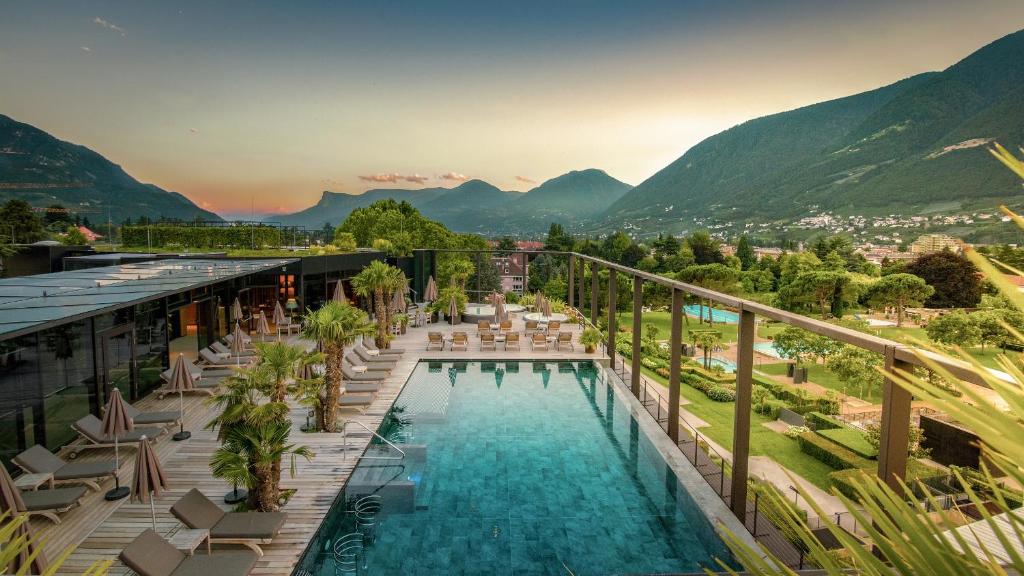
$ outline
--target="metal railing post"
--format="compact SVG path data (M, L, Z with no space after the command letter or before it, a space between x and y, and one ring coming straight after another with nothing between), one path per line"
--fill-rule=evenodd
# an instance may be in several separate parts
M670 355L670 367L668 409L669 415L668 434L673 441L679 443L679 417L681 352L683 292L678 289L673 289L672 296L671 320Z
M746 506L748 466L752 395L752 379L753 349L756 327L755 314L741 308L739 315L736 372L736 399L734 408L733 461L731 484L732 503L733 514L743 521L746 515Z
M641 335L642 321L642 310L643 300L642 296L643 282L639 276L633 276L633 316L632 327L633 331L632 340L632 351L631 364L632 368L631 379L631 390L635 396L639 396L641 368L642 344Z

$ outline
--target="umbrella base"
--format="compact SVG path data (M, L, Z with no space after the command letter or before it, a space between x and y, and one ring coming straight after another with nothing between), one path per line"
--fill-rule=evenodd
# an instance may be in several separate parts
M247 499L247 490L243 489L234 489L226 494L224 498L224 502L228 504L236 504L241 502Z
M189 439L191 436L191 432L187 431L181 431L175 434L171 437L175 441L181 441Z
M130 489L126 486L121 486L116 488L112 489L105 494L104 498L108 501L114 501L122 499L126 497L130 494Z

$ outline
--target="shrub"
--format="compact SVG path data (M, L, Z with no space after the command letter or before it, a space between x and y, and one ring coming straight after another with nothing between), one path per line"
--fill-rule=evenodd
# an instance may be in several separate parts
M872 459L877 457L877 451L867 440L863 432L849 427L842 427L833 429L817 430L816 433L821 436L866 459Z
M778 419L781 408L786 408L789 406L783 401L772 398L759 405L755 408L757 412L773 420Z
M810 455L837 470L852 468L873 468L876 464L831 441L820 436L814 432L800 434L797 439L803 452Z
M178 224L154 224L137 226L123 226L121 230L122 242L128 246L153 246L157 247L174 245L190 248L247 247L282 246L282 235L279 229L268 226L189 226Z
M720 386L713 386L704 392L709 399L718 402L733 402L736 398L736 393L734 389L727 388Z
M816 411L811 411L804 414L806 422L810 425L812 430L826 430L840 428L844 427L845 425L842 421Z
M795 439L802 434L811 431L805 426L789 426L787 430L784 433L787 437Z
M860 498L854 487L855 483L863 483L863 475L870 474L870 471L855 468L853 469L840 470L829 473L828 477L830 485L840 493L849 498L855 499Z
M664 378L669 378L670 376L670 371L668 367L665 367L661 368L655 369L655 373Z

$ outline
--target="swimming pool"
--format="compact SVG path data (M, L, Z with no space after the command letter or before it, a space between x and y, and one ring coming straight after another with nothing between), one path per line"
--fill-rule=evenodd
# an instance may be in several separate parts
M659 448L648 437L657 425L642 412L640 422L630 412L638 409L617 384L609 383L603 370L590 362L521 362L420 362L379 430L406 453L400 460L372 460L363 456L295 570L319 576L347 573L392 574L567 574L694 572L730 555L685 484L691 472L667 463ZM378 442L365 455L399 457L395 450ZM694 492L706 504L706 494Z
M727 323L738 323L738 314L730 311L704 307L702 312L700 305L687 305L684 307L686 314L699 319L703 315L704 320L710 318L712 322Z
M717 366L721 366L725 373L736 373L736 364L733 362L724 358L716 357L711 357L709 360L709 365L712 367ZM697 359L700 363L703 361L701 357Z
M753 345L755 351L768 356L780 359L784 359L787 357L778 350L773 342L758 342Z

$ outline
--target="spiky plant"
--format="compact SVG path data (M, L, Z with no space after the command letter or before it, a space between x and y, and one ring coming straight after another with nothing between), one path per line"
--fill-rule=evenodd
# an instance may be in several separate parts
M291 462L291 474L295 474L295 461L297 457L312 458L314 453L307 447L288 443L291 429L291 422L266 421L262 422L247 422L230 427L224 439L223 445L215 451L211 461L213 475L249 488L249 499L247 503L250 509L264 512L278 510L280 491L274 477L274 464L288 456Z
M918 342L920 361L939 378L929 378L910 371L894 371L892 380L920 400L952 417L976 434L992 468L983 463L981 472L968 478L959 469L952 472L995 540L966 537L953 529L958 524L921 483L904 483L898 492L876 476L864 473L855 485L856 498L849 498L833 490L851 516L863 527L874 549L826 518L830 517L797 482L793 483L843 549L841 556L825 548L796 513L783 515L786 532L794 534L813 562L827 574L906 575L1003 575L1024 573L1024 558L1019 551L1024 538L1024 517L1002 482L991 471L997 469L1007 477L1009 486L1024 486L1024 384L1024 356L999 355L998 363L1007 376L997 376L963 350L954 346L951 356L968 367L992 392L983 394L934 361L936 355L948 353ZM797 574L764 551L751 548L723 527L725 542L746 572L760 575ZM967 248L966 255L1014 306L1024 310L1024 296L982 255ZM990 152L1024 179L1024 163L998 144ZM915 486L926 497L932 513L928 515L913 495ZM1023 229L1024 219L1005 207L1001 208ZM1024 341L1024 335L1007 325L1003 326L1017 339ZM734 570L722 563L722 568L733 574ZM787 509L778 502L772 502L776 508ZM767 495L769 499L779 500L779 496Z
M388 341L388 308L389 298L405 279L404 275L400 270L381 261L374 261L352 279L352 286L357 295L371 300L377 325L377 332L378 342L382 343Z

